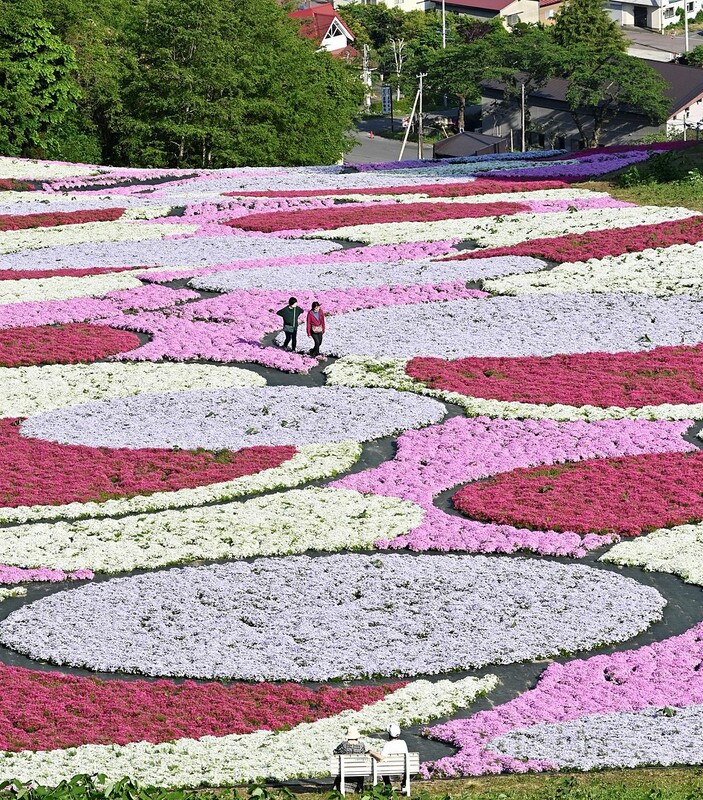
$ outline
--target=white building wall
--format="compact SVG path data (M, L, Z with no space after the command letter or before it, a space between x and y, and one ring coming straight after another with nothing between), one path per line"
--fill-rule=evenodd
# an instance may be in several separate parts
M348 41L346 36L342 34L334 36L326 37L323 41L321 47L328 51L334 51L342 49L348 45Z
M699 136L703 137L703 98L698 98L688 106L669 118L667 122L667 132L675 134L681 134L685 126L692 138L696 138L696 131L699 130Z

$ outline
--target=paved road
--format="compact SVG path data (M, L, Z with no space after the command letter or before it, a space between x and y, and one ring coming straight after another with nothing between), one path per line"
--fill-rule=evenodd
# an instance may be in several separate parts
M658 55L669 54L680 55L686 51L684 34L673 35L667 34L662 34L638 28L630 28L626 27L622 30L635 48L639 51L637 55L644 58L643 54L651 50L651 57L656 59ZM699 36L697 31L689 31L689 50L703 43L703 36Z
M345 164L352 165L356 164L389 161L397 161L402 143L391 139L385 139L374 134L372 139L369 135L370 131L358 130L354 133L358 145L344 157ZM413 159L417 157L417 142L408 142L404 154L404 159ZM423 151L424 158L432 158L432 146L424 146Z

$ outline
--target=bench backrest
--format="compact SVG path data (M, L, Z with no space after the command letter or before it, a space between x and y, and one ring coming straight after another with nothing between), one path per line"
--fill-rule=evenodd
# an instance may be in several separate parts
M330 762L330 774L335 777L343 772L346 777L369 777L373 775L375 765L375 774L379 776L387 775L391 776L404 774L406 770L406 754L395 754L387 756L381 762L374 762L371 756L362 754L346 754L344 755L332 755ZM419 753L408 753L407 758L407 769L410 774L418 774L420 762Z

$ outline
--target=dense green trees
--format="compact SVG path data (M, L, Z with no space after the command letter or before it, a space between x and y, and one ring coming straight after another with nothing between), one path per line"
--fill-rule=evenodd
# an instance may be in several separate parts
M246 164L306 164L335 162L347 147L347 134L361 98L358 78L326 53L316 53L314 45L299 35L296 24L274 0L110 0L52 0L43 7L38 0L0 1L14 10L0 14L0 104L12 118L0 119L0 154L45 155L134 166L219 167ZM15 12L19 5L31 6L33 14ZM27 54L25 66L14 53Z
M358 64L350 66L315 50L314 44L304 39L277 0L0 0L0 155L35 156L133 166L188 167L329 163L337 161L348 145L347 136L363 95ZM599 0L569 0L552 29L519 24L507 32L500 24L447 14L447 48L442 48L441 16L435 12L404 12L384 5L353 4L342 11L357 36L357 45L369 44L374 68L401 91L412 97L417 72L427 72L427 99L447 97L459 107L460 125L465 105L479 100L481 81L492 78L505 84L505 104L518 103L524 85L529 129L529 98L552 77L565 78L571 115L585 142L594 146L615 114L633 108L659 121L667 112L660 79L644 64L626 55L622 32L610 21Z
M74 109L78 88L74 78L76 66L73 50L52 33L50 25L43 17L41 6L31 0L0 0L0 153L11 155L41 153L52 148L61 134L61 126Z

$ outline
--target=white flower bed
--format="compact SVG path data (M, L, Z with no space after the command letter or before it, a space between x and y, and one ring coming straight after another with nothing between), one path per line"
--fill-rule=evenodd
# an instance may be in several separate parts
M502 356L549 355L566 353L640 351L660 345L696 344L703 340L703 302L679 295L664 299L634 294L589 295L568 294L460 300L360 310L335 316L328 326L324 342L325 352L335 355L350 355L382 358L408 358L414 356L435 356L449 359L473 356Z
M326 681L335 678L429 674L543 658L631 638L660 618L666 601L656 590L607 570L522 559L498 559L479 556L336 555L322 558L299 556L160 571L93 584L45 597L15 611L0 623L0 642L32 658L96 670L215 679Z
M339 244L328 241L314 241L284 240L278 237L220 235L207 237L199 236L182 239L154 240L146 242L109 242L97 243L93 240L83 244L65 244L61 246L47 246L41 254L41 267L37 265L38 259L36 252L30 250L0 256L0 269L38 269L83 268L119 266L159 266L170 267L205 266L226 264L239 260L278 257L282 258L326 253L341 248ZM165 227L172 236L185 233L190 226L184 225L145 225L139 226L135 223L123 223L146 230Z
M193 288L224 292L245 289L319 291L336 288L420 285L465 281L474 281L496 276L545 269L545 263L535 258L514 256L458 261L433 261L429 260L396 262L341 262L337 264L318 264L271 268L249 268L216 273L191 280L189 284Z
M668 767L676 765L703 765L703 704L684 708L648 708L634 713L622 712L589 715L573 721L554 724L540 724L493 739L486 745L489 749L531 762L544 761L554 768L588 770L650 766Z
M8 281L0 281L0 305L57 300L64 300L81 297L100 297L112 291L136 288L143 285L137 277L126 272L78 277L54 277L42 279L24 279Z
M425 511L411 502L341 489L308 488L225 505L206 506L109 519L31 524L7 528L0 543L0 563L25 567L50 566L68 571L84 568L110 573L152 568L198 560L230 559L303 553L308 550L337 552L341 550L370 549L379 537L390 539L407 533L422 522Z
M458 405L465 409L467 416L483 416L506 419L551 419L557 421L591 421L611 419L680 420L703 419L703 404L663 404L654 406L628 407L613 406L604 408L589 405L575 406L560 404L549 405L495 400L467 396L456 392L428 388L424 383L409 376L405 371L409 358L367 358L356 356L345 356L325 369L328 384L360 388L381 388L411 391Z
M538 275L502 277L487 281L484 287L486 291L507 295L581 292L603 293L612 292L638 292L660 296L675 294L701 294L703 290L703 275L700 264L703 253L703 244L691 245L686 244L660 249L650 249L640 252L589 260L585 262L565 263Z
M0 179L39 180L52 180L66 177L96 175L99 171L98 166L57 162L23 159L7 157L0 157Z
M24 417L89 401L138 394L201 389L235 387L258 387L266 385L266 380L252 371L231 367L196 364L162 363L95 363L93 364L55 365L9 368L0 368L0 417Z
M537 238L561 236L567 234L651 224L685 218L698 215L689 209L672 207L643 207L594 209L571 212L557 212L548 214L522 213L497 217L433 221L435 222L381 223L343 227L330 231L306 234L306 238L324 238L345 239L373 244L392 244L417 241L434 241L456 239L475 241L481 246L502 247Z
M263 730L243 735L205 736L200 739L183 739L161 744L142 742L125 745L87 745L61 750L8 752L0 753L0 778L53 786L78 774L105 774L110 782L129 777L143 785L174 787L226 786L267 778L282 780L328 775L330 753L343 738L347 727L353 725L365 732L377 733L386 729L391 722L405 726L446 716L470 705L477 697L494 689L498 682L496 676L488 675L482 678L469 677L456 681L415 681L358 711L347 710L335 716L299 725L290 730L274 732Z
M171 224L144 224L137 222L118 222L95 222L46 228L40 228L3 232L0 241L0 254L7 254L30 250L90 243L138 241L153 240L180 234L192 234L198 229L198 225L180 224L176 227ZM35 261L39 256L32 254Z
M386 436L406 429L440 421L445 415L445 407L433 400L387 390L281 386L277 387L202 390L154 395L144 394L93 402L36 415L22 423L22 435L63 443L93 446L140 448L150 447L215 450L225 448L234 450L253 445L296 445L305 442L365 441Z
M672 573L678 575L686 582L703 586L703 524L699 523L658 530L646 536L617 544L601 557L602 561L628 566L640 567L649 571Z
M102 518L125 514L137 514L177 508L195 507L274 489L294 487L311 481L332 477L351 468L361 455L361 446L358 442L345 441L340 443L301 445L294 456L279 466L226 482L168 492L156 492L150 495L108 500L104 502L73 503L64 505L51 505L0 508L0 523L24 523L38 520Z

